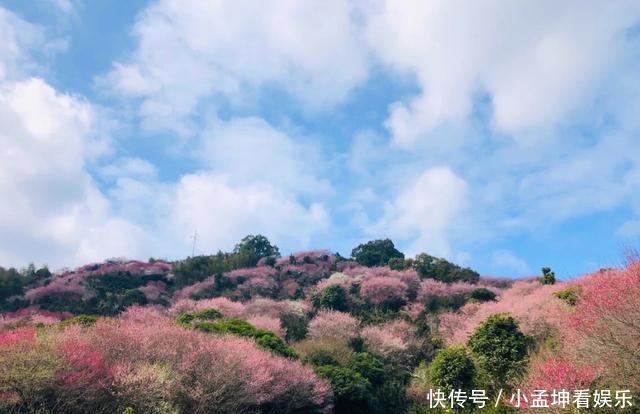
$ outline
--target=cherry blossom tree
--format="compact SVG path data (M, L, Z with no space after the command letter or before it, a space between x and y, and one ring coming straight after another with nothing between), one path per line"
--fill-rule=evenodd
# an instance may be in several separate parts
M308 328L308 334L310 338L319 339L333 339L347 341L358 336L359 324L357 320L347 313L330 310L321 310L310 322Z

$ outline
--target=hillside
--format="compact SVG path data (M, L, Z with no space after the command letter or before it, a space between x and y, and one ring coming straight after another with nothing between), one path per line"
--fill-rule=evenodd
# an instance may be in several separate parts
M177 262L113 260L52 273L47 268L0 269L0 412L105 413L410 413L445 412L451 403L449 392L453 390L455 412L510 412L525 408L533 412L575 412L574 390L591 390L588 407L579 412L618 412L640 389L640 261L630 258L624 268L606 269L566 282L556 280L552 270L545 268L541 277L516 280L480 276L474 271L424 253L408 259L388 240L377 240L355 247L351 259L326 251L307 251L285 256L263 236L246 236L232 252L192 257ZM550 408L537 408L532 398L537 390L547 390ZM552 390L564 390L572 393L569 404L552 404ZM470 398L473 390L483 390L489 402L480 410L480 400ZM612 407L596 406L607 399L595 390L610 390ZM518 390L530 398L518 406L512 397ZM631 406L623 412L637 412L634 399ZM444 393L438 406L437 389Z

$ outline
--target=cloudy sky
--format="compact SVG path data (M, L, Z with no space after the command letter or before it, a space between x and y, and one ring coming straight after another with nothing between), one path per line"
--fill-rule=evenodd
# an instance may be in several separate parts
M322 247L348 255L356 243L388 236L408 255L425 251L475 268L484 274L526 276L549 264L561 278L619 263L624 249L640 245L640 1L554 1L262 0L135 0L116 2L105 0L0 0L0 266L23 266L31 262L58 268L117 256L181 258L191 253L193 232L198 231L196 254L229 249L246 233L263 233L278 244L283 252Z

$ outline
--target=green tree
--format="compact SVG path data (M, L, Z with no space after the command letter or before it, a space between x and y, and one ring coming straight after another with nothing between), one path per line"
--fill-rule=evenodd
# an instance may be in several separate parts
M337 310L342 311L346 311L348 308L347 299L347 295L345 290L342 286L336 285L330 285L319 293L316 301L319 308L325 308Z
M405 269L406 268L405 259L398 257L393 257L388 261L388 265L392 270L396 270L400 271Z
M540 270L542 270L542 275L539 280L541 284L547 285L551 285L555 284L556 281L555 274L549 267L544 267Z
M473 360L465 348L460 346L454 346L445 349L439 352L429 366L429 373L434 385L445 391L455 390L459 389L464 390L469 390L473 388L476 373L476 369Z
M495 314L486 319L475 331L468 341L468 346L475 355L480 366L491 378L493 384L499 387L506 387L511 380L519 378L526 366L527 361L529 340L520 330L518 325L512 316L505 314Z
M483 302L487 301L491 301L495 300L496 296L496 294L492 291L486 288L479 288L474 290L471 294L471 298L475 299L475 300Z
M248 235L241 240L234 248L234 253L239 256L244 260L246 260L246 265L253 266L262 258L271 258L280 257L280 253L278 248L276 245L272 245L268 239L264 236L259 234L257 235Z
M356 261L362 265L370 267L375 266L382 266L387 264L391 258L397 258L404 259L404 254L395 248L394 243L389 239L379 239L377 240L373 240L363 244L361 244L352 250L352 256Z
M296 313L290 312L286 312L281 315L280 320L281 327L285 330L285 339L290 342L293 341L301 341L306 337L307 333L308 319L304 316Z
M425 253L421 253L414 258L413 263L413 267L422 278L430 278L449 283L459 281L471 283L477 283L479 279L478 273L469 268L463 268L442 258L438 258Z
M381 361L374 356L366 352L359 352L354 354L349 367L350 368L359 373L373 384L378 385L382 383L385 379L386 373L384 366Z
M338 414L352 414L367 413L371 412L369 403L371 398L371 383L364 376L350 368L341 367L330 365L315 367L315 371L318 376L325 378L331 383L335 398L335 412Z

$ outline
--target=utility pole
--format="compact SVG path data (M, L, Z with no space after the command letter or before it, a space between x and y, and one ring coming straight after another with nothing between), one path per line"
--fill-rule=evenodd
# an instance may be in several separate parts
M195 250L197 238L197 228L194 232L193 237L192 254L191 258L195 256Z

